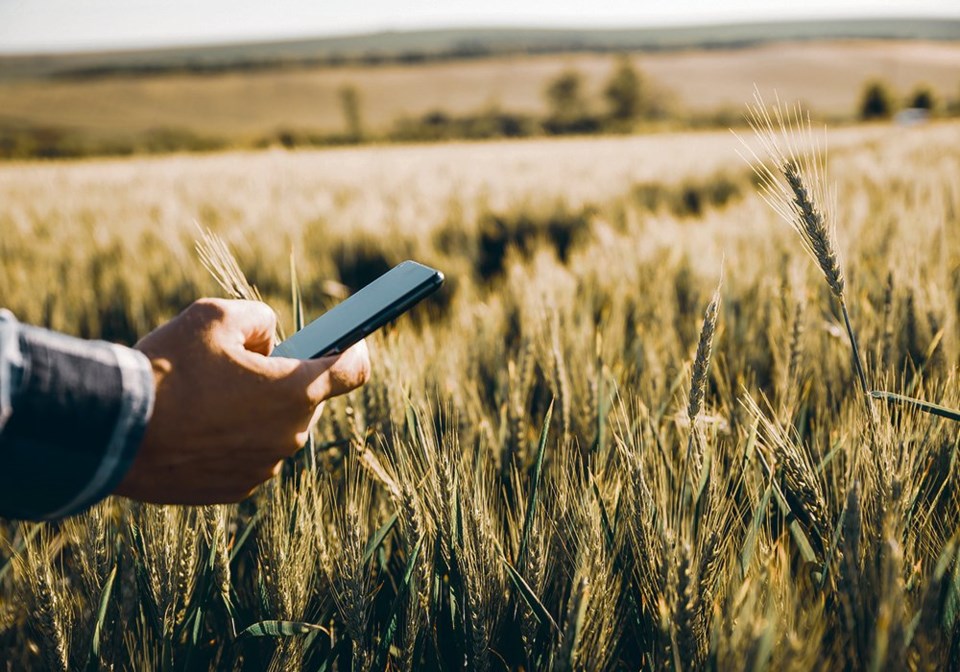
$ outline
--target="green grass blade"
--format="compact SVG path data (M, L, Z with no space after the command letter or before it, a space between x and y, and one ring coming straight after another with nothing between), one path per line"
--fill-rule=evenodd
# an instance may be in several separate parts
M91 645L92 657L99 660L101 636L109 604L118 570L118 564L115 563L104 585L97 614L97 619L94 628Z
M321 632L330 636L330 631L320 625L297 621L273 620L266 620L251 625L238 634L238 640L256 637L288 637L304 635L316 632Z
M805 562L817 565L820 564L809 538L797 519L785 496L775 481L775 476L761 453L757 453L764 470L773 485L773 491L784 519L788 522L788 528Z
M227 615L227 619L230 629L230 634L233 639L237 637L236 622L238 617L237 610L233 603L230 593L221 593L221 599L224 605Z
M204 611L203 605L198 605L195 614L191 631L191 638L190 640L193 647L195 647L199 645L201 635L203 631Z
M753 422L751 425L748 437L744 447L743 460L744 467L751 461L755 452L758 436L759 419L755 417Z
M745 576L751 560L755 547L759 531L765 518L767 509L773 492L773 480L771 479L766 488L759 504L754 514L748 533L744 542L744 546L740 556L741 574Z
M889 403L912 407L923 412L945 418L956 422L960 422L960 411L914 398L889 392L881 391L871 391L870 396L875 399L883 400Z
M365 565L369 562L377 548L380 546L397 522L398 518L398 513L394 513L377 531L369 541L364 551L363 558L363 564Z
M258 522L261 512L258 510L251 518L247 526L246 527L237 539L230 552L229 558L229 562L232 563L255 527Z
M521 596L533 612L540 623L548 623L556 632L560 631L559 626L546 608L538 598L532 589L519 573L501 553L501 557L509 577Z
M590 481L592 490L597 502L600 514L602 527L604 532L604 536L610 551L613 552L615 545L615 538L612 526L605 506L602 499L600 491L595 478L590 474Z
M294 316L294 332L300 331L305 326L305 321L302 297L294 253L291 249L290 257L291 299ZM316 471L316 456L317 450L316 441L313 432L309 432L306 444L303 449L304 455L303 461L305 468L311 471Z
M533 523L533 519L539 494L543 462L555 400L553 398L546 412L540 436L536 461L534 467L533 481L526 511L520 546L517 557L517 566L522 567L530 533Z
M391 609L390 617L380 642L372 669L377 670L386 669L387 656L398 627L400 613L403 609L410 582L424 541L420 539L416 544L407 563L402 580L398 587Z
M572 590L567 607L567 613L564 633L561 636L561 644L558 663L556 669L564 672L578 669L576 657L584 624L589 598L589 586L586 579L582 579Z
M292 297L291 297L294 316L294 322L295 332L302 329L305 321L302 300L302 296L296 266L295 257L291 250L290 259L290 268Z
M592 454L605 454L607 440L606 435L607 397L605 389L605 379L602 361L598 363L599 372L597 378L597 399L595 439L591 449Z

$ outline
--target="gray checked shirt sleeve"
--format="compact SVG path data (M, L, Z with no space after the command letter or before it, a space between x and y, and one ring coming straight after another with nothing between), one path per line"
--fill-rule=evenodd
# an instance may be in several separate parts
M154 385L150 362L140 351L101 341L87 341L19 323L10 312L0 309L0 517L36 520L48 520L76 514L113 492L131 465L153 409Z

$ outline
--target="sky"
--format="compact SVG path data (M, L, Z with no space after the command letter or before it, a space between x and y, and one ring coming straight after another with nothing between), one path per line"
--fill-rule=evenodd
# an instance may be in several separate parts
M257 40L457 26L628 27L754 21L777 19L917 16L947 16L960 18L960 2L954 0L751 0L340 0L336 3L328 0L0 0L0 53L30 53L216 43L253 39Z

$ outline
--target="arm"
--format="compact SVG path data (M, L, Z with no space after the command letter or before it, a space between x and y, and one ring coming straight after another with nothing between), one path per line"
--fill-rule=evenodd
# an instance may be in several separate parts
M270 356L276 317L263 303L206 299L198 302L139 342L135 350L101 342L89 342L18 324L8 312L0 316L0 516L46 520L75 513L111 493L154 503L203 504L239 501L279 470L283 459L302 447L326 400L362 385L369 375L369 359L363 341L339 356L303 361Z

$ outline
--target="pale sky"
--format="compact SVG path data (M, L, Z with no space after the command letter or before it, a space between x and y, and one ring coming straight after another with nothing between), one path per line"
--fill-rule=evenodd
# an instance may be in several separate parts
M839 18L921 16L960 17L960 2L953 0L753 0L342 0L336 3L325 0L0 0L0 53L102 49L224 42L237 40L300 37L453 26L631 27L801 18Z

